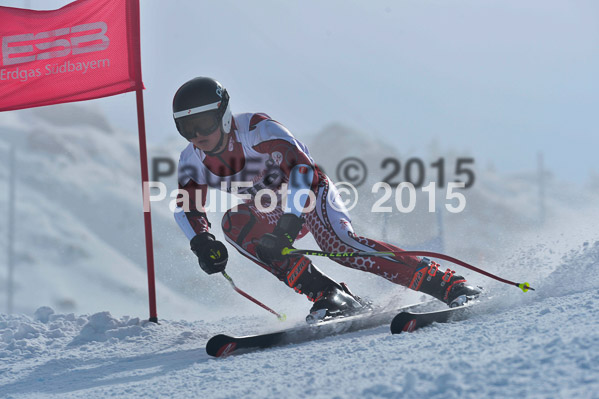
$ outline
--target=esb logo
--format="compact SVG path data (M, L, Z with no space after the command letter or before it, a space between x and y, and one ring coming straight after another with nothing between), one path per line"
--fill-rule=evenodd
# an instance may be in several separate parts
M43 60L64 57L72 53L74 55L105 50L109 47L109 39L106 35L108 25L100 21L46 32L22 34L2 37L2 61L5 66L25 63L37 60Z

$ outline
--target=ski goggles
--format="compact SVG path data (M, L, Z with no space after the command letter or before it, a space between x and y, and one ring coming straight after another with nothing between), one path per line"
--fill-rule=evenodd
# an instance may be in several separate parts
M176 125L179 132L183 137L190 140L198 136L208 136L215 132L220 126L221 121L220 112L216 110L209 111L195 114L176 119Z

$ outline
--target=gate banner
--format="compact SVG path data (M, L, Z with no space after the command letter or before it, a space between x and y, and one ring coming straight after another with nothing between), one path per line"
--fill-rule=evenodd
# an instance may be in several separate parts
M4 111L99 98L142 89L139 30L139 0L78 0L57 10L37 11L0 6L0 32L1 46L0 69L0 111Z

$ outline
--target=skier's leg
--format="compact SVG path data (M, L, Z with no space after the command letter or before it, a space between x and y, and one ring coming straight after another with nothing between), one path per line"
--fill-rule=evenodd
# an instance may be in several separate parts
M276 276L280 279L283 271L279 265L268 265L264 263L257 257L255 249L255 244L263 234L272 232L277 221L282 213L281 209L277 207L271 212L267 213L261 212L250 202L246 202L237 206L237 210L230 209L224 215L222 219L222 230L225 235L225 240L239 251L243 255L267 270Z
M438 270L440 265L425 258L421 259L415 256L393 257L382 256L374 258L331 258L337 262L345 266L370 272L381 276L390 281L430 295L449 304L458 296L463 294L476 295L479 291L466 285L466 280L450 271L445 272ZM315 209L305 215L306 221L317 243L323 251L336 252L379 251L404 251L394 245L360 236L354 232L350 217L346 209L338 201L337 188L324 176L318 191Z
M321 178L321 183L317 195L315 208L305 215L306 222L318 245L323 251L332 252L385 251L403 251L398 247L387 243L356 235L349 214L343 205L338 202L338 193L335 185L326 178ZM381 276L388 280L401 285L408 286L414 273L421 259L411 256L404 257L349 258L330 258L345 266L370 272Z
M311 302L321 298L332 287L336 287L343 292L343 286L338 284L315 267L307 257L299 255L285 257L283 261L266 264L256 256L256 245L258 241L264 234L272 232L279 218L283 212L279 206L270 212L261 212L250 202L238 206L238 210L234 212L230 210L226 212L222 220L222 227L226 240L243 255L264 268L297 292L306 295ZM307 234L308 230L305 225L298 237L298 239Z

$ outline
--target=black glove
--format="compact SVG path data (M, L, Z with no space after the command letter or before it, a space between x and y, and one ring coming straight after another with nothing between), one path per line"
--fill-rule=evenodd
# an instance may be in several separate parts
M301 218L293 214L283 214L278 221L276 226L272 233L267 233L261 237L256 247L256 251L258 258L267 264L269 264L274 261L279 261L284 259L284 255L282 254L282 250L287 247L291 247L302 228L304 220Z
M208 274L218 273L224 271L228 258L228 250L222 242L215 240L215 236L207 232L203 232L193 237L190 243L191 249L198 258L200 267Z

